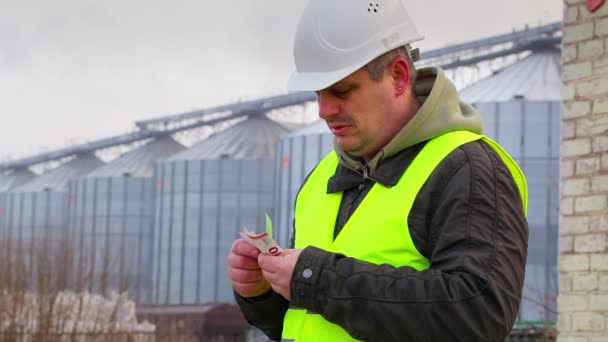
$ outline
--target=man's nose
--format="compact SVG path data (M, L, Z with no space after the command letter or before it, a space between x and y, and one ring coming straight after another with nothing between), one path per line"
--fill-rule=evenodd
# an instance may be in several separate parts
M333 115L339 113L339 106L335 100L331 95L324 92L318 92L317 96L319 111L319 118L326 120Z

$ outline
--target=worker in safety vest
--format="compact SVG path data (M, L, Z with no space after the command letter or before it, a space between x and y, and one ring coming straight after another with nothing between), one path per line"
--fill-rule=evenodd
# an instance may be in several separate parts
M403 0L309 0L297 27L294 50L296 70L287 84L290 91L316 91L318 98L319 114L335 137L334 150L321 160L302 185L296 199L293 246L278 256L263 255L243 239L235 242L228 257L228 271L238 304L247 320L274 340L298 341L503 341L513 326L521 299L527 251L528 228L526 220L527 192L525 177L516 163L499 145L483 135L481 118L473 107L460 101L457 90L441 69L434 67L417 69L413 66L419 54L410 45L422 39L406 11Z

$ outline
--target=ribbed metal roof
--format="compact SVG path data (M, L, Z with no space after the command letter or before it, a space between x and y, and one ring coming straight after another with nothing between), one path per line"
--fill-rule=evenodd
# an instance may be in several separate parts
M495 102L509 101L516 99L540 101L557 101L561 100L562 83L561 78L561 52L555 48L551 50L535 51L528 56L508 66L489 77L461 90L460 95L461 100L468 103Z
M152 176L155 162L163 160L185 149L185 147L170 137L161 137L150 142L136 149L129 152L92 172L85 175L86 178L99 177L121 177L127 175L134 177L148 177Z
M65 189L69 180L74 179L87 173L103 165L104 163L92 154L91 154L78 157L48 172L43 174L20 186L12 190L12 192L28 192L51 191L59 191Z
M264 115L257 115L215 134L204 140L194 145L190 148L167 159L167 161L178 160L196 160L219 159L273 159L275 155L276 144L281 136L289 133L289 130L276 122L269 119Z
M318 120L310 124L287 135L287 137L291 137L307 135L320 134L326 133L331 135L331 132L328 127L326 122L323 120Z
M6 174L0 174L0 192L4 192L9 191L33 179L36 175L28 170L22 170L18 171L14 171Z

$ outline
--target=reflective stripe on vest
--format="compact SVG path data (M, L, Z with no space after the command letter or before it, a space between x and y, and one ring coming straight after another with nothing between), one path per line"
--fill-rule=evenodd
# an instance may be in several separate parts
M428 269L430 263L415 247L411 238L408 225L409 212L420 190L440 162L450 153L463 144L480 139L488 143L499 155L510 171L519 189L525 212L527 205L527 188L524 174L510 156L497 144L484 136L464 131L457 131L442 135L429 141L410 164L397 184L389 189L376 182L334 240L334 230L342 196L342 192L330 194L326 192L328 179L335 174L338 163L336 152L331 152L318 164L298 194L295 211L295 248L303 248L312 245L320 248L377 264L389 264L396 267L407 266L420 270ZM320 315L302 309L290 307L284 317L283 340L308 341L357 341L342 328L326 320ZM373 231L368 227L374 227Z

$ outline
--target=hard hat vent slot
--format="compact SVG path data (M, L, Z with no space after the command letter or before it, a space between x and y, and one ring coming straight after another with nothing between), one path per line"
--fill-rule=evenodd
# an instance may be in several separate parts
M379 9L379 5L378 3L372 4L374 3L369 3L368 12L372 12L377 13Z

